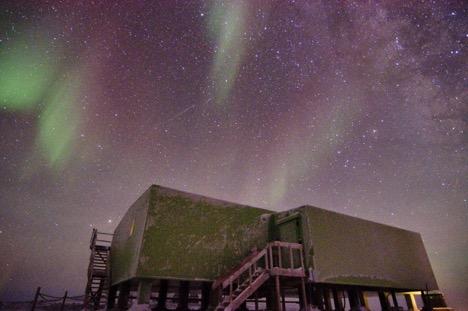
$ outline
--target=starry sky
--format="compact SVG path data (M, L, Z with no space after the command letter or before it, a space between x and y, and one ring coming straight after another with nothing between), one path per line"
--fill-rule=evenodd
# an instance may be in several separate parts
M36 286L42 286L45 292L60 294L67 288L72 294L84 293L89 252L88 245L92 226L111 233L131 203L152 183L227 200L279 211L307 204L421 232L438 282L451 306L464 311L468 303L468 93L467 80L468 4L463 1L345 1L341 0L281 1L44 1L5 0L0 2L0 299L31 299Z

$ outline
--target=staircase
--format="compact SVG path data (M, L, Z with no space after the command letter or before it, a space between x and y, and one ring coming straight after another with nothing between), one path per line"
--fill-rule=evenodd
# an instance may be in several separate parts
M305 272L303 260L302 245L297 243L292 243L276 241L270 243L263 249L259 252L255 251L251 254L238 266L232 270L230 274L222 277L213 283L213 289L221 288L221 301L215 310L218 311L233 311L238 308L253 294L272 276L305 277Z
M107 301L109 287L110 277L109 257L110 253L110 247L112 234L99 232L95 229L93 229L90 244L91 254L88 269L88 279L86 287L84 305L85 310L96 310L105 305Z

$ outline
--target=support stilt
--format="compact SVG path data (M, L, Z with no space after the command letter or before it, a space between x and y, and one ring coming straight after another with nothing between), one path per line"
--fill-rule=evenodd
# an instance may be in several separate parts
M364 291L360 290L358 290L359 297L361 306L367 308L365 309L369 309L368 301L366 295Z
M393 289L391 292L393 303L394 308L397 308L397 310L399 306L398 305L398 301L396 295L396 293Z
M179 286L179 299L178 304L176 310L180 311L184 311L188 310L188 305L189 285L189 281L180 281Z
M324 306L326 311L332 311L331 303L330 294L329 288L325 288L323 289L324 297Z
M118 309L121 310L126 310L128 307L128 303L130 291L130 286L129 282L125 282L121 284L120 284L119 288L118 303Z
M166 280L160 280L159 291L158 297L157 304L155 309L158 311L162 311L166 310L166 304L168 288L168 281Z
M275 302L276 306L275 310L280 311L282 311L281 298L281 288L279 276L275 276L275 289L276 298Z
M111 309L114 308L115 304L115 302L117 290L118 289L117 286L112 286L109 290L109 294L107 302L107 309Z
M266 295L266 309L269 310L275 310L275 291L273 287L274 286L272 286L268 288Z
M413 294L409 293L410 294L404 294L407 305L409 311L418 311L418 310L415 298Z
M359 297L358 289L354 288L351 288L347 290L348 294L348 298L350 303L350 306L351 310L360 310L362 305L361 304Z
M201 295L201 305L200 310L202 311L206 311L209 305L209 300L211 289L211 283L207 282L203 282L202 284Z
M282 289L281 287L281 292L282 306L283 310L286 310L286 302L285 291L284 286Z
M333 298L335 309L337 311L344 311L344 309L340 293L338 291L336 288L333 288L332 291Z
M388 300L386 295L384 291L379 291L378 294L381 307L382 311L386 311L390 310L390 308Z
M152 284L151 280L140 280L138 285L137 296L137 303L140 304L149 304L151 295Z
M247 304L245 301L239 308L238 311L248 311Z
M323 302L323 289L320 287L315 285L315 286L312 287L312 294L314 303L313 303L318 309L322 310L324 309Z
M209 302L208 310L214 310L221 300L221 291L219 287L217 289L213 289L210 291L210 295Z
M309 305L307 295L305 280L305 278L301 278L301 294L302 298L303 310L309 310Z

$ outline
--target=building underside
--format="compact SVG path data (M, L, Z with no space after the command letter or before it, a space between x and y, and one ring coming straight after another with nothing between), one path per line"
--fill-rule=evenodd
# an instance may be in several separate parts
M451 310L446 307L442 296L437 292L414 291L388 288L349 286L309 282L305 281L303 293L301 280L294 278L281 276L267 281L252 295L247 298L236 310L327 310L415 310L430 310L434 308L438 310ZM108 303L108 309L115 310L126 310L133 306L141 304L147 305L151 310L223 310L217 308L220 300L215 297L221 294L212 289L212 282L157 279L155 280L142 280L134 279L113 287L110 292ZM304 291L306 300L302 299Z

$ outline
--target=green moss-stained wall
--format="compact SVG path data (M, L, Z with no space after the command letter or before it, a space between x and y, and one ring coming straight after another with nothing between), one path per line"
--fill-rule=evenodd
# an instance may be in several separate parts
M437 289L436 281L420 235L417 233L361 219L313 207L302 207L295 210L302 214L303 229L306 258L309 266L313 268L315 281L329 283L371 286L378 286L408 289L424 289L427 284L430 289Z
M389 287L407 289L425 289L427 283L429 289L438 289L420 234L313 207L307 206L276 214L267 210L222 201L157 186L151 186L129 209L115 230L111 250L111 275L113 285L132 278L168 278L190 280L213 280L226 273L241 262L253 247L263 248L270 239L280 237L293 242L298 235L303 242L306 265L312 272L311 278L316 282L353 285ZM294 226L294 222L285 222L299 214L299 230ZM277 227L275 223L283 223L283 228Z
M268 241L268 218L260 216L271 211L239 205L173 190L153 185L149 211L145 229L137 274L140 277L162 277L188 279L212 280L219 276L224 274L239 263L250 251L254 247L263 248Z
M114 232L114 234L111 246L111 280L112 284L116 284L122 281L135 277L137 270L139 253L149 205L151 194L150 188L132 205L124 216ZM130 234L133 228L133 232Z

